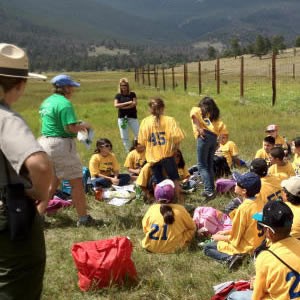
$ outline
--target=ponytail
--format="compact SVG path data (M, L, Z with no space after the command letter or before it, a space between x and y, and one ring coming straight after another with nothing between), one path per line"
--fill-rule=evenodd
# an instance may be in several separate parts
M163 112L165 105L163 100L159 98L152 98L148 104L148 105L150 109L151 114L155 116L156 118L157 123L159 123L160 116L164 113Z
M162 204L161 204L160 208L160 212L162 215L164 219L165 224L173 224L175 220L174 215L174 213L172 207L168 205Z

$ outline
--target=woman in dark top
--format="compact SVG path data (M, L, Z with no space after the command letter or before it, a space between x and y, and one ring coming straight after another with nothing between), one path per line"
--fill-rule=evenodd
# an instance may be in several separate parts
M130 90L129 83L127 78L121 78L119 84L119 93L115 96L114 105L118 110L118 124L120 132L121 137L126 151L129 152L131 145L129 134L129 126L132 130L135 138L137 139L139 128L139 123L137 117L137 111L136 107L137 105L137 101L136 94Z

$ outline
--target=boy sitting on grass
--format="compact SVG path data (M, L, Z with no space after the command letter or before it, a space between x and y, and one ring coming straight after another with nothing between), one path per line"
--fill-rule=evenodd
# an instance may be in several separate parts
M255 277L253 291L249 291L233 292L227 299L231 300L270 299L283 300L300 298L299 291L300 256L299 252L300 246L300 241L295 238L290 236L291 229L293 222L293 214L290 208L284 203L280 201L270 201L265 206L262 213L256 214L252 217L257 220L259 225L263 227L267 237L271 244L268 250L261 252L258 256L255 263L256 275Z
M270 153L271 149L275 146L275 138L271 136L266 136L263 141L263 148L259 149L256 153L255 158L260 158L264 159L267 163L268 166L270 166L270 159L271 161Z
M225 261L228 265L230 269L239 261L244 257L240 254L252 253L256 247L260 245L264 238L264 236L259 237L256 222L251 218L253 214L259 212L263 209L264 203L258 194L261 188L261 182L260 178L257 174L250 172L242 175L238 174L236 176L237 183L235 189L235 193L243 198L242 204L230 216L232 219L232 229L229 231L220 231L212 236L213 241L205 246L204 253L208 256L220 261Z
M270 150L271 161L271 166L269 167L268 174L275 175L277 175L283 178L288 178L296 175L292 165L289 161L284 160L285 155L284 151L282 147L275 147Z

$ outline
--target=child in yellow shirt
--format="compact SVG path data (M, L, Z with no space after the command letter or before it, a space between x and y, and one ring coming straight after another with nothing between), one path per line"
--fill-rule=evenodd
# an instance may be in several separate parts
M112 152L112 144L109 139L103 138L96 141L96 149L89 162L89 169L91 176L91 181L94 187L101 187L106 188L111 186L112 184L121 186L129 184L130 180L130 174L119 174L120 169L119 164L115 156Z

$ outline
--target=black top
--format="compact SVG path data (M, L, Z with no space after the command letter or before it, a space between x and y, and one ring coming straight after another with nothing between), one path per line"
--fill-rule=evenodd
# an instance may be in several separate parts
M137 111L136 106L134 107L129 109L125 109L119 108L118 111L118 118L123 118L126 116L129 118L137 118ZM136 98L136 94L134 92L130 92L129 95L124 95L120 93L118 93L115 97L116 100L117 98L118 103L124 103L133 100L133 98Z

